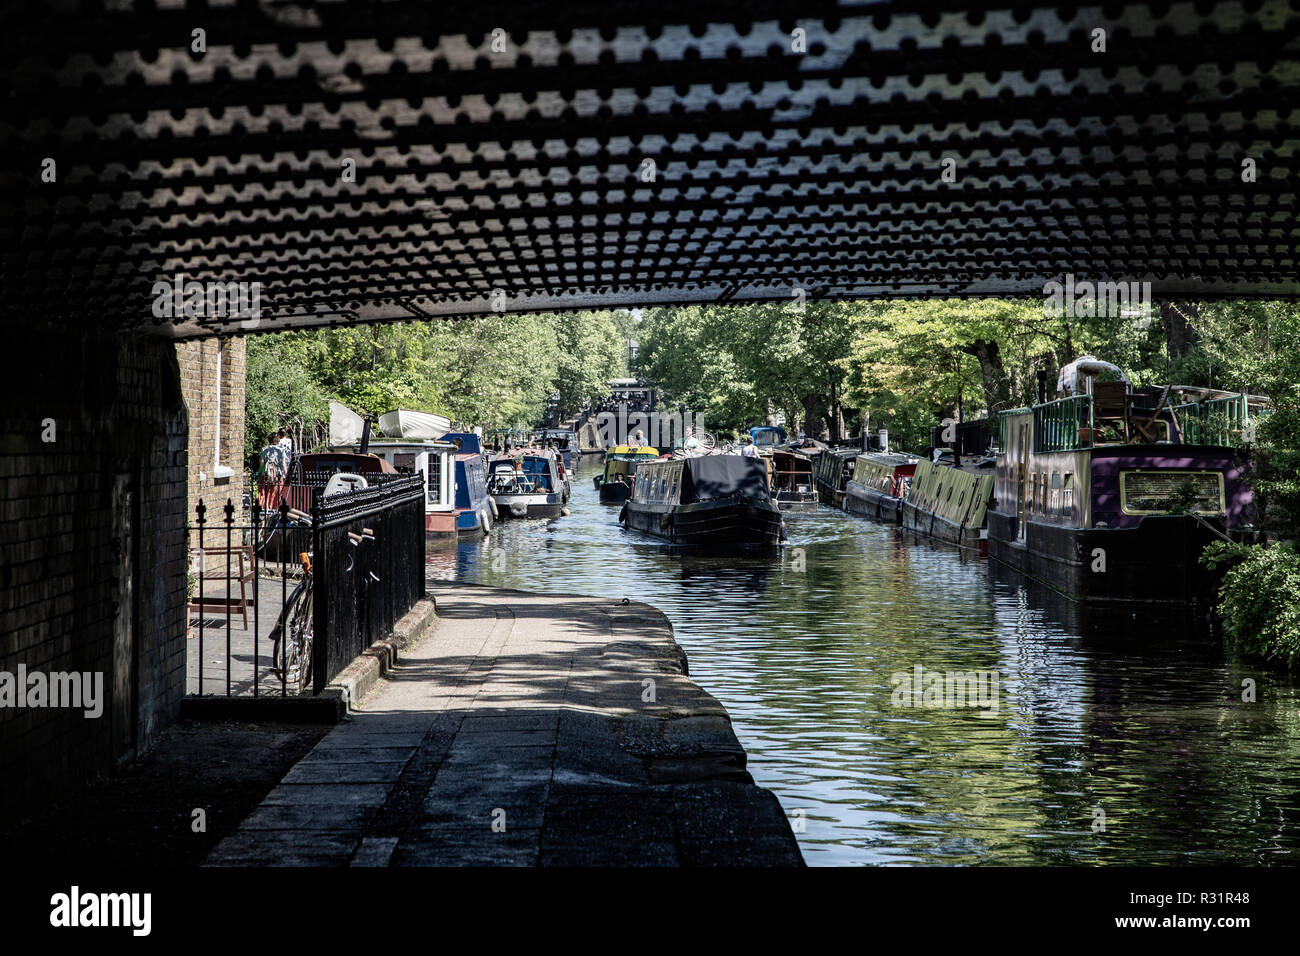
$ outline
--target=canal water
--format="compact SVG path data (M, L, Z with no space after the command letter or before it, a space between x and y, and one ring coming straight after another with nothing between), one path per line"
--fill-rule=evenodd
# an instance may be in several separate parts
M644 601L666 612L690 661L691 677L722 701L747 752L752 776L782 800L809 865L952 864L1283 864L1300 862L1300 694L1284 675L1232 657L1201 619L1086 615L1058 596L983 558L830 509L787 518L790 542L777 557L704 557L671 553L657 540L625 531L616 523L617 505L600 505L590 479L597 465L588 461L576 476L570 516L550 521L502 522L488 539L429 554L430 577L544 592L598 594ZM974 677L945 694L930 683L932 674Z

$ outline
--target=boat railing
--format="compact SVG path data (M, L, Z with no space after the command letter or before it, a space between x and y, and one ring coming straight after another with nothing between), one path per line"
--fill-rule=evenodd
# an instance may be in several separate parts
M1238 448L1254 442L1254 422L1266 415L1267 410L1257 408L1252 411L1249 396L1245 393L1180 404L1171 409L1181 434L1181 441L1186 444L1214 445Z
M1004 451L1008 446L1006 430L1008 418L1015 415L1029 414L1032 410L1029 406L998 411L998 449Z
M1078 395L1060 399L1033 407L1034 449L1036 453L1067 451L1092 447L1094 432L1094 407L1091 395Z

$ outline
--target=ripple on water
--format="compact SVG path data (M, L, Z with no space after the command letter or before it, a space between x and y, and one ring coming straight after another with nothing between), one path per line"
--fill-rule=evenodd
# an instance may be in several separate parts
M1204 621L1092 617L984 559L826 508L789 521L790 543L778 556L724 558L678 554L616 525L617 508L599 505L584 465L575 481L571 516L553 521L502 522L488 539L429 552L429 577L540 591L602 594L645 601L667 614L690 661L691 676L727 706L757 782L775 791L793 820L802 818L801 847L811 865L1293 863L1300 859L1300 697L1285 678L1234 661L1208 635ZM1000 676L997 713L893 706L891 675L918 666L951 671L992 670ZM1247 676L1259 682L1257 703L1240 703L1240 681ZM1093 831L1097 812L1105 813L1106 831Z

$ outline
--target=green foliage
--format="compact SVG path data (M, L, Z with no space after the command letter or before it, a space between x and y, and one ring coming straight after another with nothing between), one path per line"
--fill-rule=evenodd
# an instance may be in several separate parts
M609 394L608 380L627 375L627 339L631 337L630 315L624 313L581 312L555 314L553 321L558 351L555 370L555 389L559 395L558 411L562 419L577 413L584 402L598 403Z
M1226 634L1243 650L1269 659L1282 661L1292 668L1300 661L1300 554L1288 544L1270 546L1233 544L1217 542L1206 549L1201 560L1210 567L1228 566L1220 588L1218 609Z
M317 424L328 418L328 394L314 378L302 357L304 343L312 333L282 333L275 335L249 336L247 344L245 426L245 450L248 457L255 460L269 433L289 424L311 436ZM304 445L309 448L313 440L304 438Z
M626 341L636 325L627 312L578 312L536 315L491 315L473 319L382 324L249 337L245 442L251 457L263 446L267 433L286 424L302 427L304 449L323 440L330 399L335 399L357 411L377 414L399 407L439 413L465 425L489 428L528 427L540 422L552 393L559 391L562 404L574 411L584 401L605 396L608 379L626 374Z

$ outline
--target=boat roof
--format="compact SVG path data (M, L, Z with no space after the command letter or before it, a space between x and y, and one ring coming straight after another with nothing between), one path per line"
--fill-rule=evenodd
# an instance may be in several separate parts
M383 458L370 454L363 455L355 452L331 452L304 454L297 458L298 466L304 471L329 470L339 470L340 465L347 466L348 470L358 473L395 473L393 466Z
M904 454L875 452L865 452L855 457L875 463L895 467L915 464L919 461L916 457Z
M618 445L609 450L609 454L618 455L651 455L657 458L660 454L659 449L649 446L634 446Z
M439 437L439 441L452 443L459 438L461 445L458 454L477 454L482 452L479 436L471 432L449 432Z
M395 450L408 448L423 451L456 451L455 446L449 442L429 440L428 441L414 440L381 439L370 441L369 448L375 448Z

